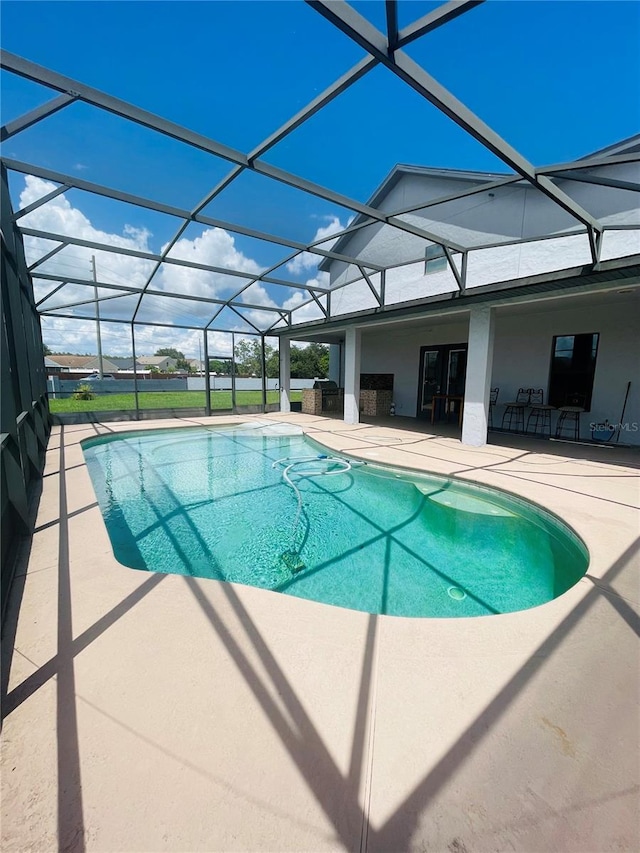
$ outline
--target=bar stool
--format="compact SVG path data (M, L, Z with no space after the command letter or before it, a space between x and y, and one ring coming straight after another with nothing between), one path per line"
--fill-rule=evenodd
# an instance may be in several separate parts
M493 429L493 410L497 402L498 397L499 393L499 387L495 387L497 388L490 389L489 403L488 422L488 427Z
M584 406L586 398L584 395L576 394L568 395L567 404L558 408L559 416L556 426L555 437L560 438L564 437L564 430L573 431L573 439L578 440L580 436L580 415L585 411Z
M526 433L532 431L534 434L540 431L544 436L545 432L550 438L551 434L551 411L555 411L555 407L544 404L544 389L532 390L530 396L529 403L531 410L527 420ZM533 420L533 430L530 429Z
M501 429L513 430L513 423L515 420L515 432L524 432L524 410L528 404L532 389L519 388L517 393L516 400L507 402L501 425Z

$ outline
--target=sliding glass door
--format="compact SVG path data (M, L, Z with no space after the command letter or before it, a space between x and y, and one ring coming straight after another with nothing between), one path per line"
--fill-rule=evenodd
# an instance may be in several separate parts
M463 397L466 377L467 349L467 343L460 344L427 346L421 348L420 356L417 417L431 419L434 395L442 395L446 394L459 397ZM459 400L451 403L451 411L458 412L461 404Z

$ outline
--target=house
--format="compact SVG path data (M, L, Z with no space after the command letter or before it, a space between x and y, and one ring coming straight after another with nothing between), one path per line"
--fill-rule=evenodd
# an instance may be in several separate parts
M133 370L134 361L133 357L111 357L110 360L116 367L118 371L124 371L128 372Z
M617 427L616 439L625 444L640 444L640 206L639 135L576 161L538 170L539 185L516 174L448 170L400 165L393 169L368 204L409 225L414 234L359 215L331 249L359 262L326 257L318 266L329 278L326 317L317 305L304 305L292 314L293 328L280 331L284 384L288 361L287 340L303 340L333 343L331 377L345 388L345 422L356 423L360 415L360 376L392 375L395 414L417 419L460 414L464 444L485 444L488 426L530 430L553 436L558 428L559 408L570 403L583 410L560 424L562 437L590 439L594 425L607 421ZM505 407L522 389L542 390L544 405L554 407L530 420L531 406L514 412ZM490 407L490 389L497 389L497 404Z
M64 355L52 354L45 359L45 364L48 372L59 372L88 373L101 370L105 373L112 373L117 372L118 368L112 360L105 358L100 359L98 356L84 355Z
M145 368L153 369L163 372L175 370L177 365L177 359L167 356L140 356L136 358L136 363Z

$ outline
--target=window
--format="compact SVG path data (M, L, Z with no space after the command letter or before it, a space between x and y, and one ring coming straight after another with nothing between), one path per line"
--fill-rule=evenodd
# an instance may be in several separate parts
M583 406L586 411L590 410L599 337L598 333L555 336L553 340L548 399L549 404L556 407L566 405L571 397L584 398Z
M425 264L425 274L428 274L438 272L447 269L448 263L444 249L441 245L433 244L426 247Z

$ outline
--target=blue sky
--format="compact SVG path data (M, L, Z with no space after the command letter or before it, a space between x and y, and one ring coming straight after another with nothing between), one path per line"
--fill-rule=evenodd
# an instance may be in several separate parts
M364 53L301 0L142 2L37 2L3 0L1 45L7 50L159 114L246 153L359 60ZM571 160L636 133L640 124L640 3L624 1L490 0L406 48L406 52L535 165ZM466 169L507 170L496 158L385 69L376 69L263 157L267 161L364 202L397 162ZM186 208L195 205L230 168L229 164L87 106L76 104L8 141L3 154ZM297 240L310 241L321 228L346 223L349 211L247 172L207 210L212 216ZM66 195L72 205L99 231L122 235L126 226L146 233L146 247L157 252L178 226L175 220L76 192ZM53 96L49 90L2 72L2 121L11 120ZM234 249L262 268L282 255L270 245L235 236ZM399 0L399 22L404 26L440 4L409 0ZM384 1L352 4L377 27L384 28ZM312 267L278 271L301 282L315 274ZM24 177L11 178L14 197L24 189Z

